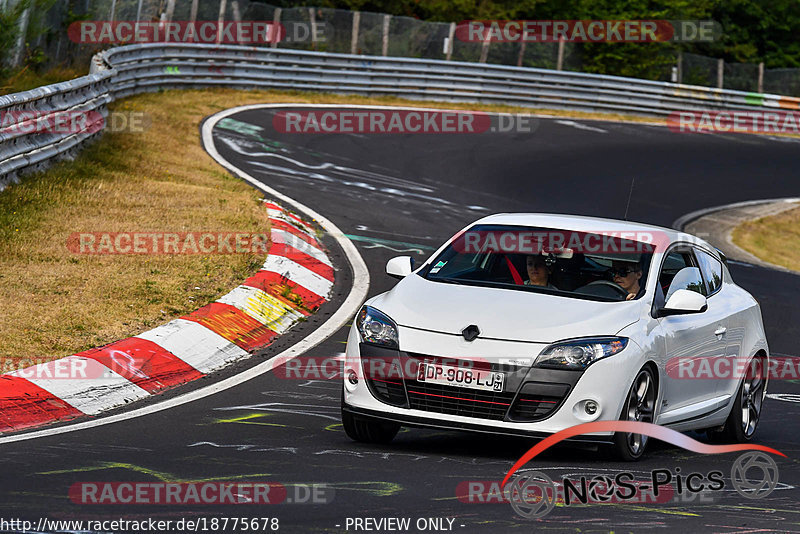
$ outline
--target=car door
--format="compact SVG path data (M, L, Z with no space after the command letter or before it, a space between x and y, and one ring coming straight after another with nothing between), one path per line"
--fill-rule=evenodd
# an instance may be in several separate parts
M740 360L745 333L746 320L740 308L737 297L730 293L730 286L726 292L723 282L724 273L722 263L717 256L708 251L697 247L695 254L700 269L708 290L709 308L712 302L716 309L723 310L726 315L725 320L723 338L725 342L725 364L719 366L720 370L717 385L717 394L727 396L734 394L738 386L741 373L738 369L745 364Z
M725 320L727 312L721 300L712 298L708 302L707 309L703 312L663 316L658 319L664 335L667 360L661 416L659 422L663 424L671 423L699 416L714 410L721 405L717 392L719 380L715 375L715 362L725 357ZM677 289L687 289L707 296L708 292L692 248L687 246L674 249L666 254L659 276L659 287L663 292L664 303Z

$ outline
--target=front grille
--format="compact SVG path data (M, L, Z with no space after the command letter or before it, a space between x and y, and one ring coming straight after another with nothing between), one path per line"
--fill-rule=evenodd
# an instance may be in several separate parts
M367 385L376 399L391 405L424 411L488 420L530 422L542 420L553 414L563 402L571 388L570 384L547 382L525 382L529 369L525 367L510 368L487 362L468 362L471 367L505 373L504 391L492 391L444 385L417 380L418 365L422 362L433 362L453 366L460 366L458 360L415 353L394 352L383 349L378 350L373 347L364 347L361 352ZM543 375L543 380L549 380L549 376Z
M519 420L532 421L542 419L551 414L560 403L561 399L559 397L520 395L513 407L510 414L513 419Z
M378 399L386 403L396 406L408 407L403 380L403 373L402 362L395 351L362 345L362 368L365 380L373 395Z
M411 408L426 411L477 418L503 420L514 396L513 392L500 392L484 391L467 388L454 387L411 380L406 380L407 392Z
M509 418L516 421L525 422L532 422L542 420L550 416L562 403L570 389L569 384L555 384L530 382L524 384L521 391L509 413Z
M378 399L390 404L397 406L406 406L406 397L402 381L401 379L394 380L383 378L367 377L367 382L372 392Z

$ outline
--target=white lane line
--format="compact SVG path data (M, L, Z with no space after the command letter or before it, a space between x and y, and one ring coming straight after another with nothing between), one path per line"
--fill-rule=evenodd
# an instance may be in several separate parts
M21 376L82 412L89 415L95 415L107 409L149 396L150 393L112 370L95 359L76 356L69 356L56 361L46 362L23 370L10 373L10 375ZM68 370L69 377L63 377L64 369ZM77 378L78 374L86 378ZM41 378L46 376L54 378Z
M249 356L247 352L218 334L199 323L179 318L149 331L135 336L152 342L160 346L202 373L209 373L222 367L233 361Z
M587 131L591 131L601 133L607 133L607 130L579 123L575 121L571 120L556 120L555 122L562 125L574 127L574 128Z
M305 215L317 221L323 229L337 240L353 270L353 285L341 306L319 327L294 345L266 361L229 378L179 396L123 413L68 425L8 436L0 438L0 444L27 440L93 428L155 413L195 401L234 387L268 372L320 344L350 322L366 298L369 287L369 274L366 264L355 246L336 225L322 215L272 188L263 184L250 175L238 169L219 154L213 142L212 131L217 122L233 114L252 109L282 107L312 107L311 104L263 104L238 107L223 111L207 119L202 128L202 140L207 151L217 162L232 173L274 198L291 205Z
M800 395L796 394L780 393L774 394L767 394L766 397L777 400L790 402L795 403L800 403Z

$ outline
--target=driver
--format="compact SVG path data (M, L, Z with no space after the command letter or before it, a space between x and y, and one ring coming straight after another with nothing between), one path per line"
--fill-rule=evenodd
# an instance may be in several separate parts
M614 282L628 292L626 300L631 300L637 296L641 288L639 283L642 276L642 269L638 262L635 263L631 262L613 261L610 271Z
M545 257L541 255L528 255L526 258L526 263L528 279L524 281L525 285L546 287L550 289L558 289L549 282L549 277L551 269L547 265Z

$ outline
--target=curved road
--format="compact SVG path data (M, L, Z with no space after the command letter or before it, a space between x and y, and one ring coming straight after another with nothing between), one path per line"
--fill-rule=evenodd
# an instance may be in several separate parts
M512 527L570 532L637 532L669 528L732 533L759 531L800 532L800 404L768 398L759 430L759 443L779 449L789 457L778 461L781 485L768 498L751 501L726 490L709 502L685 502L678 504L625 504L559 507L535 524L520 519L507 504L465 504L455 498L458 483L471 480L498 480L530 445L529 441L420 430L404 431L389 447L351 443L339 426L339 381L285 380L271 373L218 394L159 413L90 430L2 445L2 517L95 519L236 516L279 517L283 532L344 532L348 517L411 517L454 518L454 531L495 533ZM386 259L405 252L421 259L466 223L490 212L515 211L559 212L622 218L634 176L628 219L668 226L685 212L738 201L798 195L794 177L800 159L797 141L737 135L679 135L661 127L603 122L538 119L532 132L447 135L324 135L278 134L272 129L273 108L244 111L216 124L214 145L223 157L266 184L322 213L355 241L371 272L370 296L391 288L394 281L383 274ZM208 479L274 481L286 484L324 483L336 490L331 504L284 504L266 507L122 506L76 505L66 497L71 484L87 481L195 481ZM594 452L562 446L527 465L554 478L588 476L626 470L648 479L652 469L681 469L681 473L723 471L727 482L735 455L705 456L653 442L644 460L634 464L613 463ZM733 264L732 276L760 300L772 353L797 354L794 341L800 333L800 276ZM328 358L344 351L345 328L309 353ZM263 353L265 358L275 354L314 327L308 323ZM800 394L797 381L772 381L770 393ZM337 292L346 292L349 274L342 271ZM347 264L328 236L338 266ZM331 314L335 301L321 315Z

